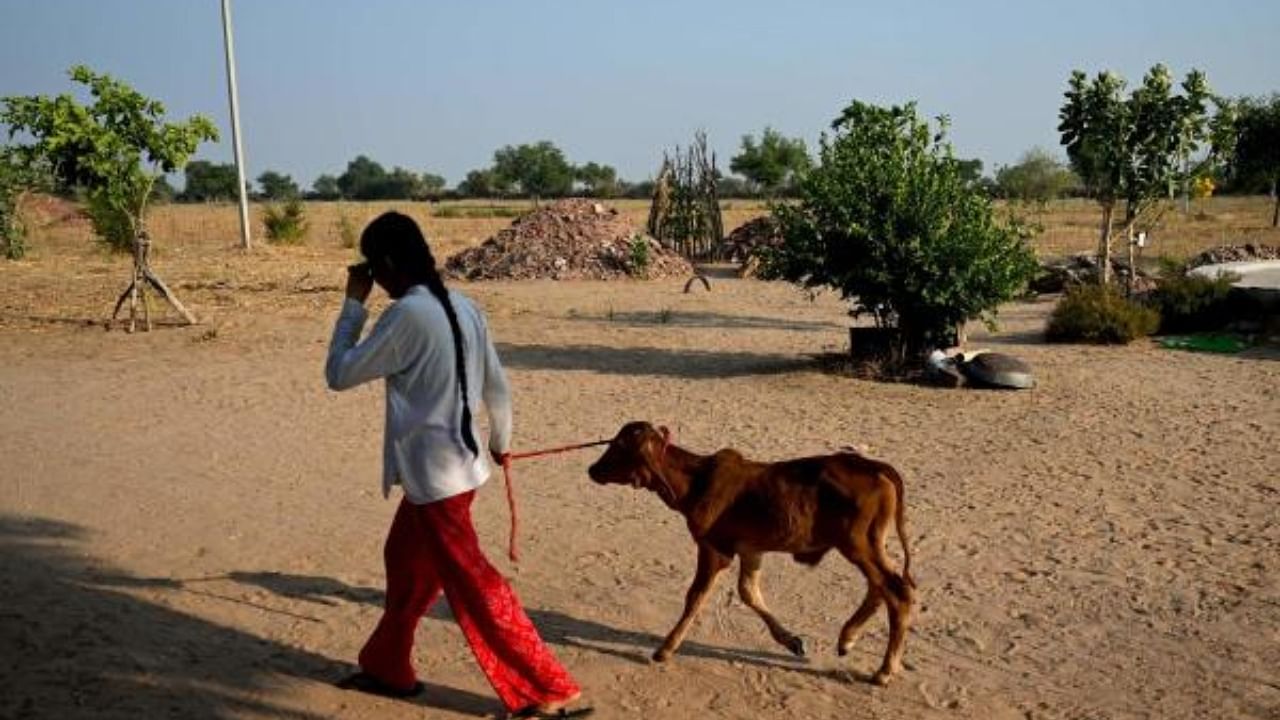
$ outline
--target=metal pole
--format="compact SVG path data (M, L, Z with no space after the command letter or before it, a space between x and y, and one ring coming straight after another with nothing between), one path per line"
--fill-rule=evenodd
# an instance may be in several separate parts
M232 137L236 169L237 173L242 247L247 250L251 248L249 213L244 161L240 133L239 113L232 29L231 12L229 0L221 0L225 55L231 118Z

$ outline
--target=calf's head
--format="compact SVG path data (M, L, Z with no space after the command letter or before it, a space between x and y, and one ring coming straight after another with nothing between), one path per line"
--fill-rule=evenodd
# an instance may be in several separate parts
M655 481L666 484L661 474L660 466L667 444L668 435L664 428L660 430L646 422L636 421L625 424L610 442L603 456L588 468L589 477L598 484L628 484L634 487L651 487Z

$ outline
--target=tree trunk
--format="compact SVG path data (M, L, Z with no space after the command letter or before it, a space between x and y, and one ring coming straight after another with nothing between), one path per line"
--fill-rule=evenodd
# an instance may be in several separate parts
M1132 296L1137 274L1135 252L1136 245L1134 235L1134 226L1137 218L1127 217L1125 224L1125 236L1127 240L1128 251L1127 254L1129 273L1126 279L1126 294Z
M1273 178L1271 192L1273 200L1273 209L1272 228L1280 227L1280 193L1277 188L1277 180Z
M1114 201L1103 205L1103 219L1101 231L1101 238L1098 256L1098 272L1099 282L1103 285L1108 285L1111 281L1111 266L1110 261L1112 245L1112 231L1114 207Z
M130 316L127 332L135 332L139 311L141 303L145 330L150 331L152 327L149 301L146 288L150 286L168 302L188 324L196 324L197 320L182 304L165 284L151 269L149 263L149 252L150 240L144 228L135 235L133 251L133 276L130 284L117 300L111 317L112 321L116 319L126 299L130 302ZM141 227L140 223L134 227Z

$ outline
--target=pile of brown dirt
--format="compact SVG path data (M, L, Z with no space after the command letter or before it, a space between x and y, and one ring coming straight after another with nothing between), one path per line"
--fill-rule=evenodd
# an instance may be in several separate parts
M80 205L74 201L56 196L39 193L34 193L21 197L19 209L23 216L31 223L40 227L52 226L64 223L79 223L88 221L88 216Z
M1280 259L1280 247L1271 245L1246 243L1242 245L1225 245L1205 250L1188 261L1188 267L1197 267L1231 262Z
M456 254L446 262L446 272L450 277L467 280L587 279L602 280L630 277L652 278L689 276L693 271L688 261L629 224L617 211L598 202L586 199L563 199L527 213L481 245Z

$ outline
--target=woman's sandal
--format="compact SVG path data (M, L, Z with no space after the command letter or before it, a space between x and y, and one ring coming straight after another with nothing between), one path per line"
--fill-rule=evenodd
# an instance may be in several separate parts
M511 718L528 718L536 720L551 720L575 718L584 718L594 713L594 708L590 706L585 706L573 708L561 708L551 711L540 710L537 706L531 706L511 713Z
M336 686L342 689L352 690L388 698L402 699L414 697L422 693L425 689L425 685L421 682L416 682L410 688L404 689L395 687L387 684L373 676L361 671L353 674L337 682Z

